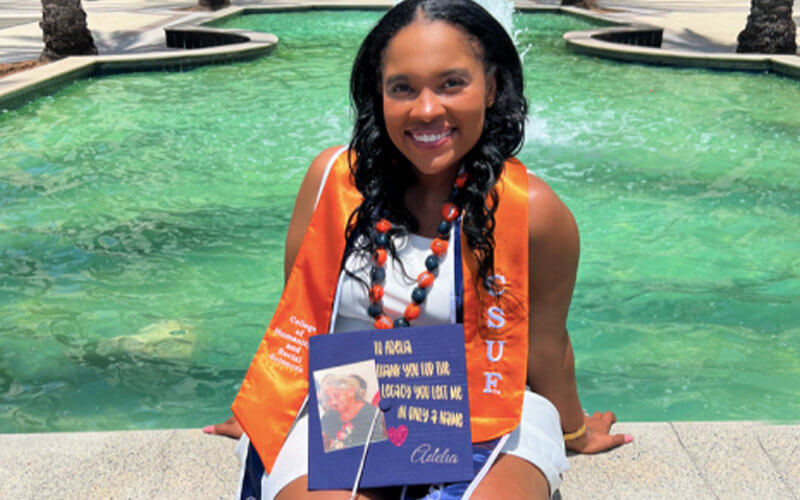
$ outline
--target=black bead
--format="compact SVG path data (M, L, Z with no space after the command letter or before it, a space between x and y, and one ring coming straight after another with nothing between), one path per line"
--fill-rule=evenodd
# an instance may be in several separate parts
M435 271L438 268L439 264L439 260L435 255L431 255L426 258L425 263L426 268L431 272Z
M456 199L459 193L459 189L457 188L453 188L450 193L450 195L449 199L452 201Z
M375 318L381 314L382 312L382 308L380 303L371 303L368 308L368 313L371 317Z
M374 266L371 270L371 279L374 284L381 283L385 280L385 269L382 267Z
M388 236L386 233L380 233L376 236L375 241L376 245L380 247L385 247L387 246L389 241Z
M412 295L412 299L416 304L420 304L424 302L427 294L426 289L423 289L418 287L413 290Z
M394 321L394 327L397 328L402 328L407 327L409 326L409 322L404 318L399 318Z
M449 221L443 220L439 225L437 229L438 232L440 236L444 236L445 235L449 236L451 229L452 225Z

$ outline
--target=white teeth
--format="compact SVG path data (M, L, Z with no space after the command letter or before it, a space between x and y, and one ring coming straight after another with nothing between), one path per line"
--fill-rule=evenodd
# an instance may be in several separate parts
M448 129L448 131L438 134L412 134L412 136L416 141L428 143L433 143L438 141L450 135L452 131Z

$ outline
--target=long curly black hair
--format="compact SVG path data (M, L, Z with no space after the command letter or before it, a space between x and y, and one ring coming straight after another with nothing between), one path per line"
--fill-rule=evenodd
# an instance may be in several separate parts
M403 28L419 17L429 21L444 21L462 30L476 46L487 75L496 78L496 93L493 105L486 110L483 132L475 146L461 159L460 164L470 176L466 188L458 190L456 201L462 210L462 225L467 242L477 261L479 278L484 284L494 271L494 216L498 202L495 185L502 171L504 162L519 151L523 143L527 104L523 91L523 79L520 59L512 40L503 27L483 8L471 0L404 0L385 14L362 42L353 66L350 84L351 103L355 116L355 126L349 146L352 153L350 165L356 187L363 196L363 201L351 215L346 233L347 243L344 259L354 252L374 252L374 223L378 217L388 218L393 226L391 235L417 232L420 224L404 204L404 192L415 180L416 174L410 163L391 142L385 126L381 88L383 56L390 40ZM390 239L389 250L393 258L397 256Z

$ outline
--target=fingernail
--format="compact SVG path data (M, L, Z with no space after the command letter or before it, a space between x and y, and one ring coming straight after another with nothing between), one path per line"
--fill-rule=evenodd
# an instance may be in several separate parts
M624 437L624 441L625 443L629 443L634 441L634 436L629 434L626 434Z
M202 429L203 433L210 434L212 434L214 431L214 427L213 425L209 425L207 426L206 426Z

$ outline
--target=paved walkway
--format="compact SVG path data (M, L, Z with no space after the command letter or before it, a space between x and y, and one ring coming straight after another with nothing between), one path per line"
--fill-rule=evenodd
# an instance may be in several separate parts
M600 7L622 11L617 13L610 13L609 17L625 21L632 21L664 27L665 31L662 47L666 49L712 52L735 52L738 34L745 26L750 7L750 0L599 0ZM800 26L800 2L796 0L793 11L795 23ZM798 46L800 46L800 31L798 31Z
M559 495L564 499L737 499L741 498L800 499L800 426L779 426L742 422L704 423L677 422L673 423L638 423L616 424L615 431L634 434L635 442L596 456L572 456ZM0 435L0 498L233 498L238 480L238 463L233 454L234 442L225 438L203 435L200 430L165 430L97 433L21 434Z
M203 12L176 11L175 9L197 6L197 1L139 0L83 0L82 4L87 14L87 22L100 54L114 54L160 50L167 50L163 27L201 15ZM42 34L38 24L41 17L41 2L37 0L0 0L0 62L13 62L38 58L43 47Z
M614 11L607 14L618 20L653 24L665 28L664 48L713 52L735 52L737 34L744 28L751 0L599 0L600 7ZM163 27L194 17L203 16L202 12L179 11L174 9L196 6L198 2L189 0L82 0L89 25L100 54L111 54L166 50ZM37 58L43 46L41 33L38 23L41 16L40 0L0 0L0 63L20 61ZM257 0L232 0L233 6L263 3ZM794 11L796 23L800 26L800 6L796 3ZM540 0L536 3L548 5L560 4L560 0ZM797 40L800 46L800 29Z

